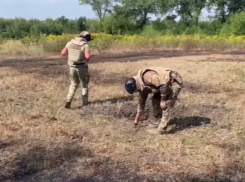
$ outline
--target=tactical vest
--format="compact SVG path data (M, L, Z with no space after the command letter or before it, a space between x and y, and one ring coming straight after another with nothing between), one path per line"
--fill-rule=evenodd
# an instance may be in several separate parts
M85 57L84 51L84 47L87 43L86 41L82 40L78 40L72 39L74 40L71 40L69 45L68 48L68 53L69 51L68 58L68 65L74 67L81 67L85 65L87 65L87 61Z
M157 73L159 75L160 79L160 84L165 84L169 83L170 80L171 82L170 75L171 69L159 67L148 67L150 68L140 69L137 74L134 78L136 79L137 85L137 89L142 92L146 90L152 90L152 92L158 92L158 89L153 85L145 85L143 78L145 72L148 71L153 71Z

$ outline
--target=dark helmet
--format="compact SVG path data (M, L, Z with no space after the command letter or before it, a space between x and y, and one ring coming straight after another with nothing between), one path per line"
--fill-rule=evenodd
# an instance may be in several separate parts
M125 83L125 87L126 91L130 94L132 94L137 91L136 80L134 78L131 78L127 79Z

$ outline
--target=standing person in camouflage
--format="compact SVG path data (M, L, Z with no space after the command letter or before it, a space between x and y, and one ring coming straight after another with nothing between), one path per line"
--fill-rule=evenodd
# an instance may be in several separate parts
M171 116L171 111L174 106L177 99L178 95L181 90L183 86L182 78L176 71L169 69L161 67L150 67L148 68L140 69L137 74L137 75L133 77L126 80L125 85L126 91L130 94L137 92L139 93L139 99L137 109L137 113L135 119L135 125L137 125L142 112L144 111L146 99L151 92L153 94L152 101L153 108L154 112L154 116L157 117L162 111L162 116L161 121L158 127L158 130L160 134L164 133L168 127Z
M88 86L90 79L90 77L88 69L88 64L87 64L90 58L90 56L89 47L87 43L92 40L90 33L86 31L84 31L79 34L79 37L76 37L67 43L63 50L61 51L61 55L64 56L68 55L68 64L70 68L70 72L69 74L71 83L70 85L66 103L65 108L70 108L74 95L79 85L80 84L81 84L82 90L82 106L84 106L88 104Z

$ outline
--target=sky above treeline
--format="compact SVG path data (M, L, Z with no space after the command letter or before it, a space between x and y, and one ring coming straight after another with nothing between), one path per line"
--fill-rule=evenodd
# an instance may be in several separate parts
M93 18L97 18L91 7L86 5L79 5L79 1L77 0L0 0L0 17L3 18L14 18L19 17L29 19L36 19L43 20L47 18L50 18L55 19L64 16L69 19L76 19L80 17ZM207 16L208 13L204 10L202 15ZM151 16L152 20L157 18L155 16Z

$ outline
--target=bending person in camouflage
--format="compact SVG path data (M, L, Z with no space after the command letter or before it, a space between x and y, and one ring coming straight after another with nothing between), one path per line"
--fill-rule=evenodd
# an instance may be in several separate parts
M125 85L126 91L130 94L137 92L139 93L139 99L137 108L137 112L134 124L137 125L142 112L144 111L146 101L148 94L152 93L153 95L152 99L152 103L154 111L154 116L157 117L162 111L162 116L161 121L158 127L158 130L160 134L166 131L168 125L171 118L171 111L174 106L177 99L178 95L181 90L183 85L181 76L175 71L170 69L159 67L149 67L151 68L140 69L137 75L133 77L126 80Z
M91 37L90 33L86 31L84 31L80 33L79 37L76 37L67 43L65 47L61 52L62 57L63 56L68 55L68 64L70 68L70 72L69 74L71 83L69 88L69 92L67 96L67 101L65 107L66 108L70 108L74 95L79 85L80 84L81 84L82 90L82 106L87 105L88 103L88 86L90 79L90 77L88 69L88 64L87 64L90 58L90 56L89 47L87 43L92 40Z

